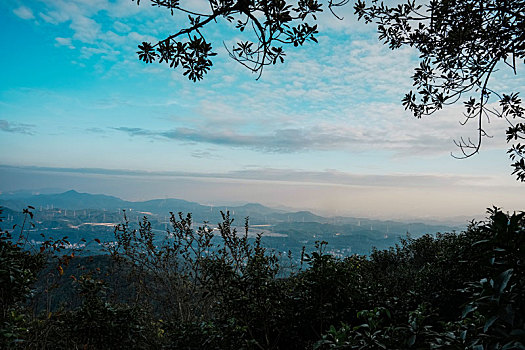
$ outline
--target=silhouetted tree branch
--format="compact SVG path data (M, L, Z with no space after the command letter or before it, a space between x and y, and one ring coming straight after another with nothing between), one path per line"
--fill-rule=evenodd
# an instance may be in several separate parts
M295 46L303 45L305 41L316 41L317 25L308 23L308 21L316 21L316 13L322 12L322 5L316 0L300 0L293 4L283 0L209 0L210 9L209 13L200 13L181 6L178 0L150 0L151 5L169 9L172 15L177 11L188 14L189 26L156 43L143 42L139 47L138 55L140 59L147 63L151 63L158 58L160 63L165 62L174 68L181 66L183 70L183 74L193 81L201 80L212 66L211 57L216 55L200 30L206 25L222 18L228 22L235 22L238 30L243 33L246 29L251 30L257 40L238 41L233 47L227 49L231 57L255 73L260 77L265 66L284 62L284 54L283 45L293 44ZM335 3L331 0L326 4L330 10L334 7L345 5L348 1L343 1Z
M516 75L518 66L525 60L525 3L520 0L486 0L432 1L427 5L419 5L413 0L392 7L374 0L369 2L358 0L354 7L356 15L365 22L377 24L380 39L393 50L404 46L415 47L420 53L421 62L413 76L415 91L408 92L402 102L406 109L410 110L417 119L431 114L466 97L463 125L472 119L477 120L477 140L460 138L456 143L462 154L456 158L467 158L479 152L483 138L488 136L483 126L484 120L488 120L492 117L505 118L509 124L507 131L507 142L522 140L525 136L524 111L517 93L501 94L489 87L490 78L501 64L506 64ZM525 147L519 143L513 143L508 152L513 163L513 172L519 181L525 181ZM494 108L490 103L494 95L499 101L499 108Z

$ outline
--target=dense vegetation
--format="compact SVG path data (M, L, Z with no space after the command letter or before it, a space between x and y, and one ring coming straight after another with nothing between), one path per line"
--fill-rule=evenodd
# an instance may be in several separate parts
M148 220L144 218L138 230L132 230L127 222L115 228L115 244L103 244L107 255L96 257L77 257L66 239L46 240L41 247L28 247L21 227L0 234L0 347L36 349L156 349L160 348L195 349L509 349L525 348L525 279L523 266L525 258L525 213L506 214L494 207L485 222L472 223L465 232L428 235L415 239L408 237L389 250L376 250L369 256L335 257L326 253L326 242L318 242L316 251L303 253L300 263L263 248L260 237L253 242L248 239L248 223L245 232L236 232L228 214L224 214L217 240L207 226L193 228L191 216L172 215L170 232L162 244L158 244Z

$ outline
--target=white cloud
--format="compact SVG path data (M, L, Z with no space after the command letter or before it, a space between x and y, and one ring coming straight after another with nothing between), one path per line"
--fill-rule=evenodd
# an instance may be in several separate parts
M115 21L113 24L113 28L117 31L126 33L131 31L131 27L130 26L119 21Z
M70 38L56 37L55 40L59 46L66 46L70 48L71 49L75 49L75 48L72 44L72 39Z
M25 6L21 6L13 10L13 13L20 18L27 20L32 19L36 18L35 17L32 10L29 8Z
M74 32L73 38L80 41L84 43L92 44L96 43L97 40L101 39L101 25L94 20L90 18L83 16L74 16L71 21L70 27Z

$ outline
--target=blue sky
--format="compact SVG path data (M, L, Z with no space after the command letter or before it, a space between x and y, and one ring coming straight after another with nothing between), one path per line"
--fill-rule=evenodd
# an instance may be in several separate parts
M320 17L318 43L288 49L285 64L267 68L260 79L229 58L221 42L232 43L242 35L222 21L208 28L206 33L218 53L212 71L199 83L190 82L178 71L157 64L147 65L137 60L136 47L141 41L159 39L185 25L185 16L171 16L166 11L126 0L78 0L18 1L0 2L1 49L0 66L0 190L58 188L116 195L130 200L175 197L207 203L250 202L310 209L323 213L385 217L433 217L483 215L484 209L495 204L509 210L524 209L525 187L511 178L504 137L505 122L492 120L488 132L495 137L485 140L481 154L463 161L452 158L449 152L458 152L451 140L473 134L475 125L460 127L461 105L452 107L428 119L416 120L399 103L411 86L412 69L417 63L417 53L405 48L394 52L378 43L374 27L355 22L350 6L341 10L346 20L339 21L327 14ZM525 78L502 68L492 83L501 92L524 90Z

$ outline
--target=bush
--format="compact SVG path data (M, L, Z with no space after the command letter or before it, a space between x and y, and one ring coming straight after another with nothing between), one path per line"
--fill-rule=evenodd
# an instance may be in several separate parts
M224 214L217 236L205 225L194 230L191 215L171 215L171 228L164 239L156 238L146 217L137 230L131 230L126 220L115 231L117 245L105 245L110 257L96 260L103 266L66 279L75 286L82 303L39 314L32 313L27 302L32 299L31 284L43 262L58 261L61 269L68 260L53 251L55 258L45 255L46 248L38 252L25 250L3 233L0 240L2 316L2 343L3 347L70 349L170 348L193 349L427 349L518 349L524 347L525 279L523 266L525 259L525 213L506 214L494 207L485 222L472 223L465 232L403 239L397 246L387 250L374 250L370 257L352 256L341 259L326 253L326 242L318 242L315 251L302 256L300 267L286 262L286 258L262 247L260 234L253 240L248 237L248 222L243 233L236 232L228 213ZM57 269L59 275L71 270Z

